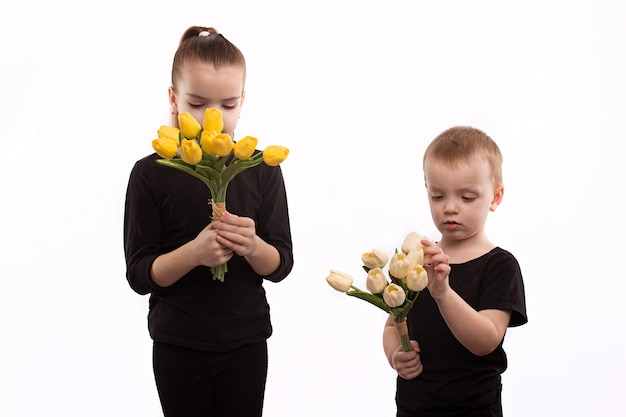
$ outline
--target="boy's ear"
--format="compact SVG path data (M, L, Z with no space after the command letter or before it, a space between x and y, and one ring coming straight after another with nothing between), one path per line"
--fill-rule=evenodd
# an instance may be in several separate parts
M496 187L493 198L490 205L490 211L494 212L502 201L504 192L504 188L503 185L500 185Z

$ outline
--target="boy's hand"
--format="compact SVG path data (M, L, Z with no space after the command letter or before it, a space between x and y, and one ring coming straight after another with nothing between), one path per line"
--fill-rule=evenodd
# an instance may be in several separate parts
M401 347L392 355L392 365L400 377L407 380L414 379L422 373L423 367L421 362L419 345L416 340L411 340L411 345L414 351L404 352Z
M449 263L449 259L442 249L438 247L436 243L426 239L421 241L424 247L424 257L430 256L429 266L425 268L428 274L428 288L432 297L436 300L442 296L450 289L449 282L449 274L451 269Z

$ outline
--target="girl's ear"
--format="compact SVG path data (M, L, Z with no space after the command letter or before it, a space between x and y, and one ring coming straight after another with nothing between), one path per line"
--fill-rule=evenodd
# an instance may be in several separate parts
M173 89L173 87L169 87L168 90L168 94L171 111L172 114L176 114L178 113L177 104L177 97Z
M499 205L502 201L504 192L504 188L503 185L500 185L496 187L493 198L490 205L490 211L495 211Z

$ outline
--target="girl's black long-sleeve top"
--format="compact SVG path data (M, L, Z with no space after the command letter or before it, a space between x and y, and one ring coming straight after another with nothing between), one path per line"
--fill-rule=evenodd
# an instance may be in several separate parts
M151 279L151 267L156 258L179 247L195 238L201 230L209 224L212 213L210 203L211 193L204 183L188 174L157 163L158 155L153 154L136 162L131 172L127 190L124 220L124 246L127 269L127 279L132 289L141 295L150 294L148 321L149 332L153 340L195 349L214 351L228 351L243 345L266 340L271 334L270 310L263 286L264 280L279 282L289 274L293 265L292 245L286 191L280 166L272 167L262 164L239 173L230 183L226 196L226 206L228 211L239 216L253 218L257 235L278 250L281 259L279 268L269 276L258 276L243 257L235 255L227 263L228 271L223 282L213 279L210 268L202 266L196 267L171 286L162 288Z

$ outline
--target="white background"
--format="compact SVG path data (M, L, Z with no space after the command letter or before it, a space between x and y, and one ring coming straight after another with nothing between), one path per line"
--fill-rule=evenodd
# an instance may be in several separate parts
M146 327L147 299L132 292L126 281L122 244L123 206L128 175L134 162L150 152L157 127L168 122L167 92L172 58L181 34L191 24L214 26L243 50L248 62L247 98L236 136L257 135L261 147L278 143L292 150L283 167L290 203L295 259L293 273L280 284L266 283L275 332L271 339L265 416L394 416L395 374L386 363L380 344L385 314L371 305L334 291L324 282L330 268L351 272L364 287L359 254L375 247L391 252L411 229L435 238L423 187L420 159L427 143L446 128L462 124L482 128L498 142L505 156L505 200L487 223L491 240L518 256L526 284L529 324L509 330L504 344L511 364L504 375L503 403L506 416L616 416L623 412L623 395L626 384L624 275L624 147L625 81L623 6L617 1L530 1L519 3L496 1L289 1L89 2L14 1L0 16L0 161L2 240L0 255L0 416L159 416L160 411L151 369L151 344Z

